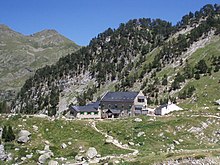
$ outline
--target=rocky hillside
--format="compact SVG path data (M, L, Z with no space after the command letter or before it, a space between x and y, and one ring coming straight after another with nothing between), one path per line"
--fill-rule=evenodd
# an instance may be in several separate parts
M92 39L88 46L82 48L78 51L60 59L55 65L49 66L38 70L34 76L26 81L15 101L13 109L20 112L27 113L36 113L41 112L53 115L67 108L70 103L77 104L84 104L89 101L97 99L107 90L117 90L121 91L132 90L143 90L148 97L148 103L152 106L165 103L169 99L174 102L178 101L182 102L186 99L191 98L199 99L195 95L195 91L200 91L201 85L199 88L195 85L202 81L203 77L206 78L219 75L219 49L215 49L215 51L201 55L200 48L204 48L216 42L218 46L220 27L219 5L206 5L199 11L185 15L175 26L166 21L158 19L154 20L148 18L130 20L126 24L122 23L118 29L109 29ZM214 77L214 83L216 87L218 77ZM190 84L191 81L198 81L194 84Z
M24 35L14 31L8 27L4 25L0 25L0 90L0 99L7 100L11 99L11 96L15 95L15 92L17 92L28 78L35 73L36 70L46 65L50 65L56 62L61 57L68 54L73 52L80 47L54 30L45 30L34 34L29 36Z

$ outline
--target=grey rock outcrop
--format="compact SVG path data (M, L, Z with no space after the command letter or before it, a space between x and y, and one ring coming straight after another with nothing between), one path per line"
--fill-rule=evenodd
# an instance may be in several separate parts
M42 164L43 164L54 155L53 154L52 152L46 152L48 153L44 153L43 155L40 155L39 159L38 157L38 162Z
M29 131L25 130L21 130L18 135L18 137L17 141L20 143L25 143L29 141L30 139L30 137L31 133Z
M96 158L97 153L98 154L96 149L94 147L90 147L87 152L86 155L88 158L93 159L95 156Z
M112 136L108 136L106 140L106 143L112 143L114 139L113 138Z
M38 162L41 164L45 164L45 162L53 156L54 156L53 152L50 150L49 145L45 145L44 150L43 151L39 151L37 152L41 154L38 159Z
M48 165L59 165L59 163L57 161L51 160L48 162Z
M2 145L0 145L0 160L4 161L7 160L8 157L6 153L5 154L4 146Z

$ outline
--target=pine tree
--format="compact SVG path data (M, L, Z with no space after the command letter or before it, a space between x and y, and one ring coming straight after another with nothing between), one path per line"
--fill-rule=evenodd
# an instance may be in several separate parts
M7 127L5 126L4 125L2 135L2 139L5 139L7 134Z
M176 89L180 89L180 85L178 81L175 79L171 85L171 89L176 90Z
M162 81L162 85L166 86L168 83L167 79L167 75L165 74Z
M200 74L198 73L195 74L195 79L198 80L200 79Z
M5 142L9 142L15 140L15 136L11 126L9 124L7 132L5 139Z
M218 72L220 68L219 64L218 66L217 64L214 69L214 72Z
M196 68L200 74L206 73L208 69L208 67L205 61L206 60L200 60L197 65Z

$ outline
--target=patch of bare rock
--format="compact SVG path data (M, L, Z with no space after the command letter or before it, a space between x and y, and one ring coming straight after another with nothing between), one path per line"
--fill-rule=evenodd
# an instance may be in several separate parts
M162 163L156 164L154 165L219 165L220 159L220 158L203 158L199 159L193 158L184 158L186 159L170 160Z

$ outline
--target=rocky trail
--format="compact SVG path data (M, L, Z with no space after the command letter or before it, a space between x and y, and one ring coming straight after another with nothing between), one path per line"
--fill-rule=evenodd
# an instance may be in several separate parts
M133 151L132 153L122 155L121 154L119 158L124 158L128 157L132 155L134 156L138 154L140 152L136 149L130 148L128 145L120 143L117 139L115 139L111 136L104 132L103 132L96 127L96 124L94 120L91 124L91 125L96 131L100 133L106 137L106 142L111 143L116 146L122 149L126 150Z
M110 155L98 158L97 158L94 160L89 160L89 163L96 163L100 162L104 160L117 159L124 159L128 161L133 159L131 158L135 156L140 152L136 149L130 148L127 144L123 144L116 139L115 139L111 136L104 132L103 132L96 127L96 121L93 121L89 123L94 130L101 134L105 136L106 140L106 143L110 143L114 145L119 148L126 150L132 151L132 153L116 155ZM81 163L76 163L75 165L84 163L86 162L79 162Z
M130 148L127 144L123 144L116 139L104 132L103 132L96 127L96 121L90 121L89 124L94 130L101 134L105 136L106 140L106 143L110 143L121 149L132 151L132 152L127 154L113 155L109 155L101 157L97 157L95 158L89 159L74 163L69 162L64 165L80 165L95 164L113 159L115 159L116 162L118 158L119 159L123 159L127 161L131 161L137 154L138 156L139 151L136 149Z

